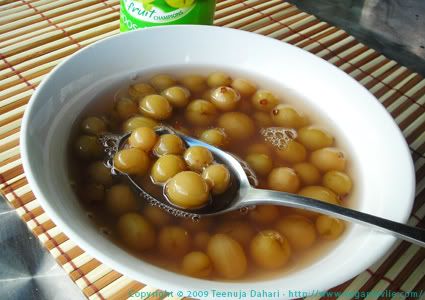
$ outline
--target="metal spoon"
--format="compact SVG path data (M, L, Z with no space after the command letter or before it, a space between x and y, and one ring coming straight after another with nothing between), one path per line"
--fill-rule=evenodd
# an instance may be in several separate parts
M158 134L171 133L180 136L188 146L201 146L207 148L213 153L215 160L226 165L231 173L232 181L231 188L222 196L216 197L204 207L193 210L186 210L170 203L161 186L154 187L148 191L138 183L136 179L113 168L113 156L125 143L130 134L118 135L105 135L100 138L107 155L106 165L111 169L113 174L123 176L127 179L138 193L150 203L163 209L176 216L198 219L201 217L217 215L258 205L277 205L303 209L336 217L340 219L373 227L378 230L393 234L397 237L425 248L425 230L347 208L294 194L263 189L254 188L256 181L255 173L250 169L246 163L234 155L199 140L193 138L166 126L161 126L155 129Z

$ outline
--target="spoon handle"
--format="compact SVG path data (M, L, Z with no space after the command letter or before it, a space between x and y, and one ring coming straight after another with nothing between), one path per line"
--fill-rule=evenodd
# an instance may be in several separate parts
M238 207L242 207L265 204L287 206L295 208L299 208L336 217L340 219L356 223L371 225L381 231L388 232L402 239L418 245L425 248L425 230L372 215L329 203L293 194L268 190L257 189L251 188L244 197L242 201L238 203Z

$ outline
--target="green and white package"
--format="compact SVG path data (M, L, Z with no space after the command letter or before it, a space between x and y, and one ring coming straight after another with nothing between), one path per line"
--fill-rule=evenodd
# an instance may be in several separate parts
M215 7L215 0L121 0L120 28L121 32L139 29L139 28L163 25L180 24L200 24L211 25L213 22Z

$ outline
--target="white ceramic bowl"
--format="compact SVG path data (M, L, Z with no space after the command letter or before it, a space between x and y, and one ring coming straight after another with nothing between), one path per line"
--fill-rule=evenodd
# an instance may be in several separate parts
M21 133L21 150L25 172L33 191L45 210L55 223L77 244L94 257L127 276L162 289L178 291L199 290L210 291L209 298L213 298L210 290L235 291L266 290L273 291L277 289L297 291L326 290L343 282L360 273L386 253L395 240L392 236L374 231L369 228L357 225L352 227L337 246L310 266L282 277L256 282L215 282L191 278L169 272L149 264L131 255L101 235L86 214L71 190L67 174L66 151L71 126L83 109L98 92L120 80L130 80L133 76L155 68L179 65L190 66L204 65L211 69L231 68L241 73L254 74L278 83L294 91L329 120L338 126L338 130L347 138L348 147L357 164L358 177L356 184L361 187L358 192L355 207L359 210L404 223L409 215L414 197L414 171L409 151L401 132L385 109L369 92L340 70L311 54L279 41L243 31L214 27L190 26L169 26L151 28L119 35L100 41L78 52L60 64L45 79L33 95L26 110Z

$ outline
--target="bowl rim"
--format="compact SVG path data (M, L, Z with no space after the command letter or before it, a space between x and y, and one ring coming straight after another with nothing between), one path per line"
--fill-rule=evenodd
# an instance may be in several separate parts
M50 205L48 200L46 200L45 194L40 188L34 175L34 169L31 162L31 150L28 145L29 136L28 129L31 123L30 117L40 93L50 82L57 71L65 66L72 60L81 55L90 49L98 47L98 45L115 40L119 40L132 35L136 36L142 34L147 31L189 30L232 31L236 34L248 35L258 39L265 39L272 40L276 45L276 47L291 47L317 61L328 66L345 78L352 81L352 84L365 91L371 96L380 107L384 116L391 121L394 126L394 134L398 136L404 150L406 156L410 157L408 169L410 174L411 195L406 196L409 201L400 217L403 222L407 221L410 215L413 205L415 193L415 172L408 145L401 132L397 124L384 107L369 91L353 78L332 64L317 56L305 50L273 38L263 35L231 28L227 28L201 25L171 25L146 28L139 30L122 33L97 41L77 51L58 64L42 81L39 86L32 95L25 111L21 126L20 142L21 148L22 163L26 178L34 194L47 214L64 233L81 248L95 258L125 275L139 281L140 272L116 262L115 260L105 255L94 247L86 240L80 237L79 233L68 227L61 217ZM177 279L172 282L164 282L159 278L151 277L145 283L157 286L166 286L168 290L185 290L186 283L190 280L195 283L193 286L207 282L212 286L224 286L229 290L240 290L234 286L245 284L252 284L253 282L240 281L236 282L209 281L187 277L161 268L161 272L173 274ZM396 239L390 236L385 243L379 245L380 249L379 253L368 257L363 263L357 265L351 273L344 273L344 275L329 281L330 288L342 283L359 274L366 268L380 259L390 248L395 243Z

